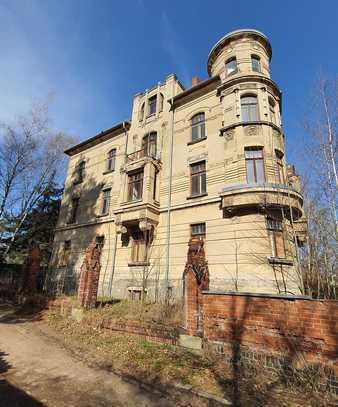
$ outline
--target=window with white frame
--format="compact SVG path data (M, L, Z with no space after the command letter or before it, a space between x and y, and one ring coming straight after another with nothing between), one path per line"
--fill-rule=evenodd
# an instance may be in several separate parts
M259 56L253 55L251 57L252 71L261 73L261 64Z
M192 224L190 225L191 233L191 237L198 238L203 241L205 240L206 232L206 224L204 223L199 223L197 224Z
M236 73L237 71L237 61L235 57L233 58L232 58L226 62L226 72L227 76L229 76Z
M241 97L241 117L243 122L247 122L258 121L258 106L257 97L254 95L246 95Z
M200 195L206 193L206 165L205 161L200 161L202 162L195 163L190 165L191 175L191 196L198 195Z
M193 116L191 120L191 140L192 142L200 140L205 138L205 114L202 112Z

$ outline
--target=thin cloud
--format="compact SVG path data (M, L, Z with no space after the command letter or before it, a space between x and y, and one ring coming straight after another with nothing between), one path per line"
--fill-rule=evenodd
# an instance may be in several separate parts
M171 22L166 12L162 12L162 41L164 49L170 57L177 71L176 73L181 80L187 85L189 84L191 75L187 66L186 58L187 52L184 48L180 41L176 33L174 26Z

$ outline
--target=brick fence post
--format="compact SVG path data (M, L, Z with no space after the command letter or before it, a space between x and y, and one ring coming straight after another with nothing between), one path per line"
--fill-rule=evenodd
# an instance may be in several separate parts
M78 294L78 300L81 306L85 308L90 308L95 307L98 292L99 278L101 266L100 262L101 252L101 247L94 241L89 244L86 250L84 260L81 269L79 285Z
M202 240L195 238L191 238L188 245L189 246L186 265L183 275L184 293L184 306L185 328L188 335L203 335L203 315L202 290L209 290L209 272Z
M29 248L29 252L27 257L23 265L23 279L22 292L29 293L35 293L37 290L37 283L38 277L40 273L41 251L39 246L36 242L32 241Z

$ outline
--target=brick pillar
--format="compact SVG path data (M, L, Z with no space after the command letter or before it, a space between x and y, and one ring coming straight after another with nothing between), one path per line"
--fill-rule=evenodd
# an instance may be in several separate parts
M29 252L27 257L23 265L23 282L22 291L26 293L35 293L37 290L37 282L40 271L41 253L39 245L36 242L32 241L30 245Z
M81 306L85 308L90 308L95 307L97 297L101 264L100 265L101 247L94 241L89 244L86 250L84 260L81 269L79 285L78 294L78 300Z
M203 313L202 290L209 290L209 276L208 265L205 257L205 253L202 241L193 237L189 242L189 246L186 265L183 275L184 287L184 304L185 328L188 335L202 335L203 331Z

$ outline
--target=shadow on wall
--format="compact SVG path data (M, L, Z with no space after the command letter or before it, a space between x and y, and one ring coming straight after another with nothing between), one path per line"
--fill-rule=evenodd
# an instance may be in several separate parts
M69 295L75 294L77 290L80 270L84 257L85 251L91 241L97 237L100 224L96 225L81 227L81 225L93 223L99 220L102 203L102 192L104 188L112 185L107 174L107 181L98 183L93 177L86 176L82 183L74 184L72 181L66 184L64 192L64 199L61 206L58 224L58 228L63 227L72 227L66 230L57 231L55 235L53 255L50 264L46 281L47 292L59 295L63 293ZM79 197L79 205L75 222L70 222L70 218L72 209L72 200ZM71 241L71 253L69 257L69 261L64 262L64 245L66 241ZM105 240L112 237L105 236ZM105 264L102 264L102 269L104 269ZM105 257L103 254L103 262Z
M29 407L44 407L45 405L29 395L25 392L19 388L10 383L5 377L5 375L12 367L5 359L8 355L4 352L0 350L0 396L1 406Z
M311 323L307 326L300 320L299 316L313 313L314 309L321 306L320 300L315 304L311 301L302 300L298 307L292 300L268 299L256 302L257 298L232 295L230 301L227 314L222 321L213 320L212 325L221 327L216 335L229 345L228 354L232 372L231 378L223 374L225 370L216 365L212 368L218 382L224 390L224 395L229 395L229 388L232 395L233 406L245 406L249 396L257 401L257 405L261 406L268 405L276 396L275 391L280 385L292 387L296 385L304 390L327 391L331 380L336 380L332 369L310 364L304 357L304 353L315 355L322 353L323 359L334 360L337 356L334 346L328 349L323 342L322 335L315 335ZM335 327L335 321L332 317L328 325L327 334L332 342L338 343L338 334ZM328 314L334 315L337 306L332 303L332 309ZM268 374L270 380L265 380ZM280 301L283 301L282 307Z

